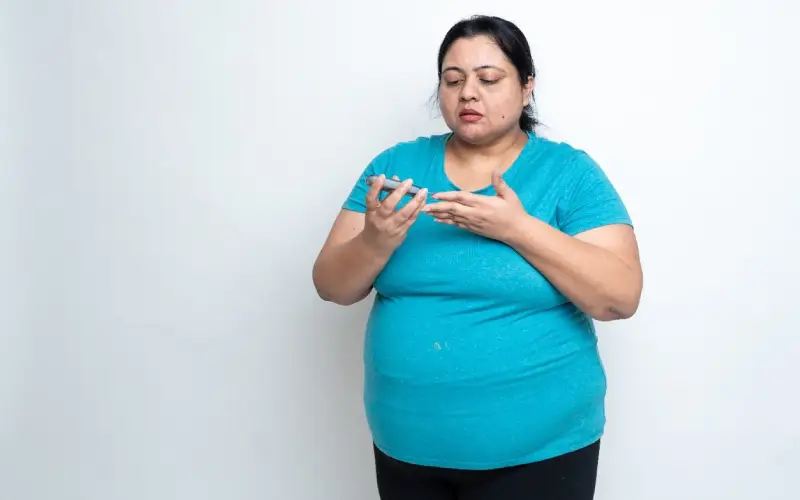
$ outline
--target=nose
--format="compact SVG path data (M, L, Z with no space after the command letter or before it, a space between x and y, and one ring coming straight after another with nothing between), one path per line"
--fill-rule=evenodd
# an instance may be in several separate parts
M468 77L466 78L461 90L460 97L461 101L474 101L478 99L477 79Z

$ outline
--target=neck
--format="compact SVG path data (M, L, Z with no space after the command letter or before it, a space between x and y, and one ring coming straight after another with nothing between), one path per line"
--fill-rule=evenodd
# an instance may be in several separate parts
M474 161L476 157L480 158L489 159L503 157L511 151L518 148L520 144L524 144L527 138L527 133L516 127L513 130L485 143L477 144L466 143L455 134L450 142L452 146L451 153L459 159L469 159Z

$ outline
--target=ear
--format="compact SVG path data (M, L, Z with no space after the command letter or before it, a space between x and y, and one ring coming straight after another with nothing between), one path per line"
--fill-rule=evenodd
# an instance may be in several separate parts
M528 77L527 83L522 87L523 93L523 106L530 105L535 85L535 81L533 77Z

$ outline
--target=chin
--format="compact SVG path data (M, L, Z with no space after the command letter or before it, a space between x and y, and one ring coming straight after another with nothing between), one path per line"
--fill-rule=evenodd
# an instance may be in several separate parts
M457 118L454 120L446 121L447 126L460 141L472 145L479 146L491 143L504 136L510 133L521 131L516 122L493 127L483 121L474 124L466 123Z
M458 126L450 127L453 132L461 141L474 145L479 145L483 143L489 142L497 135L483 127L472 124L459 124Z

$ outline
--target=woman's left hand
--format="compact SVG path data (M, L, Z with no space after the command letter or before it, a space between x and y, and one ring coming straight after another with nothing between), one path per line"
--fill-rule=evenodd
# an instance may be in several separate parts
M499 172L492 172L492 183L497 194L493 196L479 195L473 193L462 191L443 192L432 195L438 202L426 205L422 211L434 217L437 222L457 226L486 237L504 242L514 234L519 223L523 221L528 215L517 195L505 182Z

